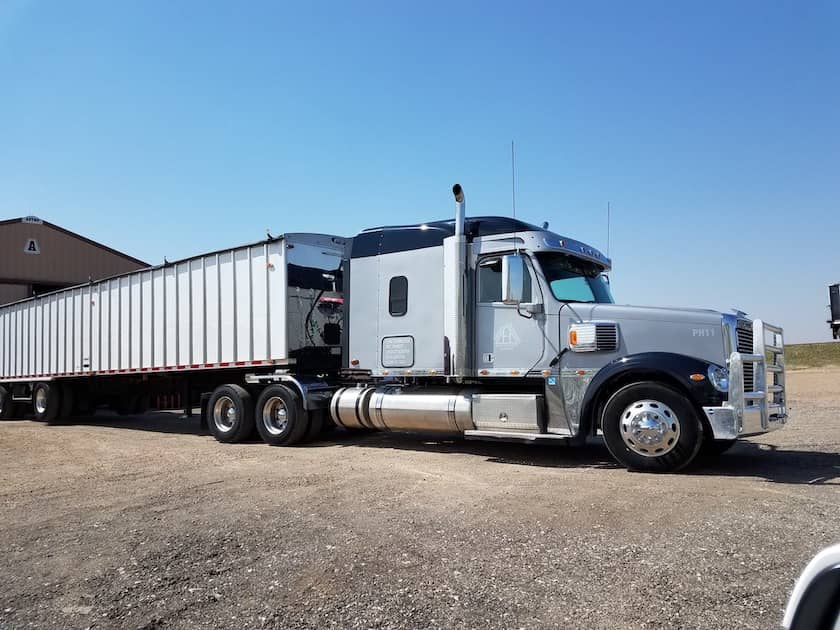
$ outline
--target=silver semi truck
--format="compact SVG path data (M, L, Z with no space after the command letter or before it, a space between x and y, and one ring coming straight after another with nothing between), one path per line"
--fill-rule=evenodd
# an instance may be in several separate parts
M367 229L350 239L323 234L286 234L260 243L190 258L0 307L0 418L31 416L53 422L107 403L124 413L139 412L162 393L181 392L188 407L201 401L203 417L219 442L238 442L258 433L270 445L291 445L316 438L329 427L451 434L477 439L577 444L600 432L615 459L630 469L671 472L686 466L701 450L719 454L741 437L772 431L786 423L783 330L740 312L614 305L607 276L612 261L591 246L515 219L500 217L464 217L464 191L455 185L455 220Z

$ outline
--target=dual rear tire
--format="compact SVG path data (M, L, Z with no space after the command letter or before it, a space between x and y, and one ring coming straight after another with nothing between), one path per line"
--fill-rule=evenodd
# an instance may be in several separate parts
M207 403L206 416L209 429L217 440L228 443L239 442L249 439L256 433L268 444L274 446L291 445L312 439L322 432L325 422L325 413L320 410L305 410L299 393L284 385L278 384L268 386L260 393L255 404L251 393L240 385L228 384L216 388Z

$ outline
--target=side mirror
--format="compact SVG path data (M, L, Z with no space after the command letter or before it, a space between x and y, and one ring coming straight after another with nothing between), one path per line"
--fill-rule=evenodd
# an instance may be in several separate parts
M517 305L521 303L523 298L525 285L525 276L528 272L526 266L524 256L518 255L506 255L502 257L502 303L509 305Z
M831 630L840 627L840 543L818 553L806 567L795 584L786 608L782 626L786 630Z

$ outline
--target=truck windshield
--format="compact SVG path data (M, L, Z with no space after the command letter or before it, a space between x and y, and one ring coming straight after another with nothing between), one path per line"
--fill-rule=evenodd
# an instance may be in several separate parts
M606 278L600 274L600 270L596 265L564 254L557 253L537 252L536 256L546 279L554 296L557 300L565 302L614 303Z

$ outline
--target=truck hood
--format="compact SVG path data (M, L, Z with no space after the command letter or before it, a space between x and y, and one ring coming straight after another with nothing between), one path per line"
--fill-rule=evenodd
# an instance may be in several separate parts
M610 304L596 304L591 307L590 318L595 319L638 320L709 325L721 325L722 312L710 309L685 308L677 307L657 307Z

